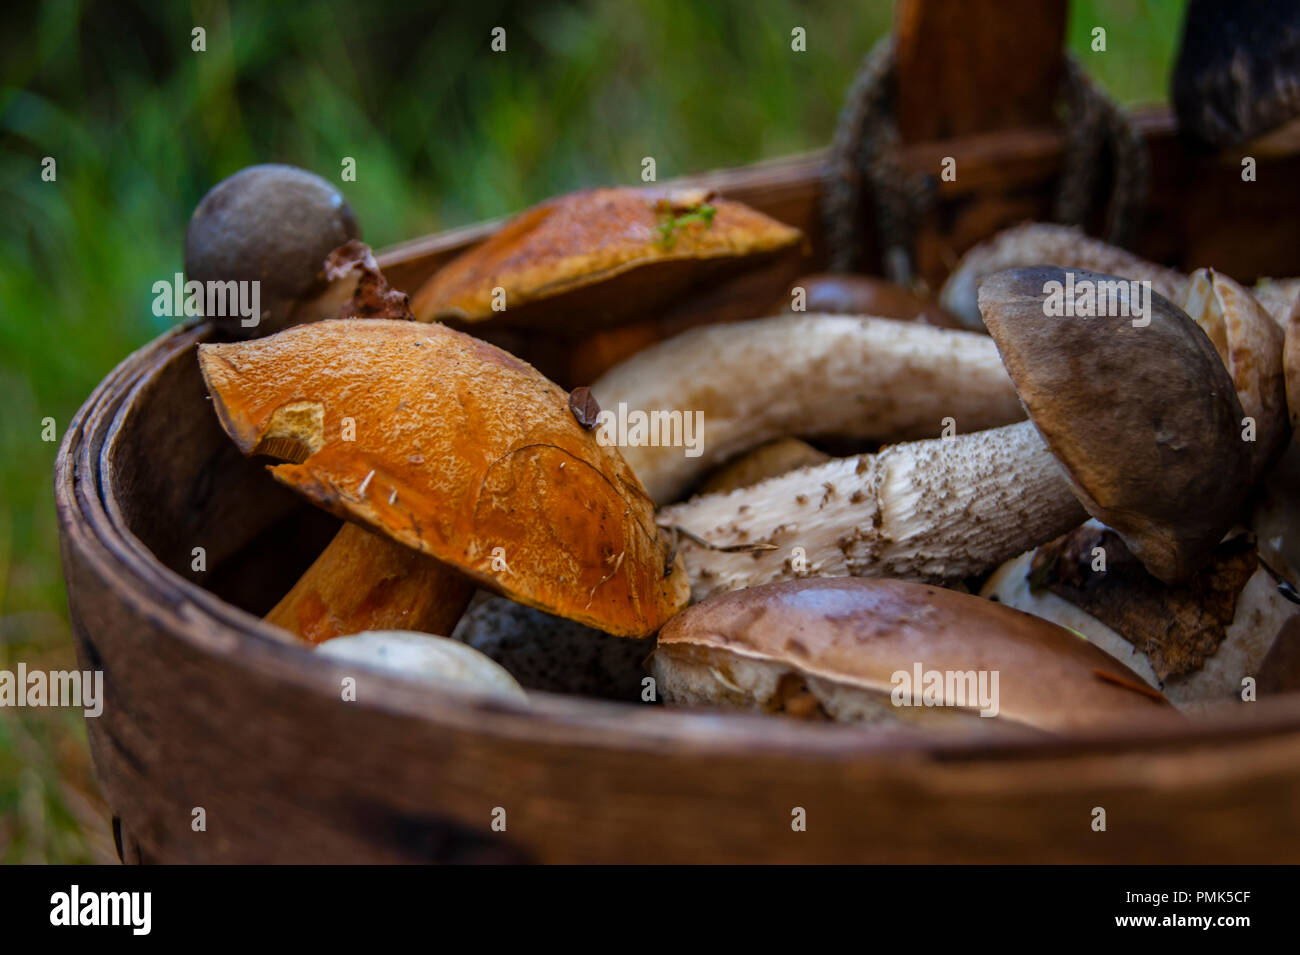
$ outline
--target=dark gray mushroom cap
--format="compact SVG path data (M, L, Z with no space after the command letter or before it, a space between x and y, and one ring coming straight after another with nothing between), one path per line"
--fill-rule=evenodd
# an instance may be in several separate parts
M1211 146L1224 147L1245 143L1300 115L1300 5L1291 0L1273 3L1233 0L1191 0L1186 11L1183 39L1173 79L1173 101L1182 131Z
M1063 468L1081 504L1093 516L1116 531L1152 574L1169 584L1185 579L1200 567L1236 520L1248 487L1249 447L1241 435L1243 413L1231 380L1208 336L1180 309L1152 291L1146 325L1136 325L1131 314L1085 317L1047 314L1048 282L1067 283L1067 269L1044 266L1000 272L985 280L979 291L979 309L1033 423ZM1086 282L1131 285L1127 279L1071 269L1076 290Z
M247 336L271 334L287 325L293 304L324 288L323 263L330 251L361 234L356 219L341 193L323 178L298 168L277 163L248 167L217 183L197 205L186 233L185 268L190 281L260 281L261 322L255 327L242 328L238 317L212 317L231 333Z

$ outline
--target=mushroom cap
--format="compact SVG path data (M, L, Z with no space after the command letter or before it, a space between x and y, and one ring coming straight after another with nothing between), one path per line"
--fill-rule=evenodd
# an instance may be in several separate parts
M336 638L320 645L315 653L342 662L356 663L401 677L427 683L435 687L522 702L528 701L525 691L508 671L478 650L452 639L412 631L366 631Z
M659 634L655 668L664 673L664 663L710 667L725 694L728 682L737 686L733 664L765 663L807 679L824 706L835 706L835 690L854 692L860 710L868 698L885 708L873 716L926 717L911 707L890 707L896 673L912 674L917 663L926 671L998 673L998 719L1054 732L1067 731L1157 711L1164 702L1129 686L1143 686L1139 677L1088 642L1054 624L977 597L927 585L883 578L811 578L728 592L695 605L670 621ZM948 713L957 700L944 698ZM973 717L977 703L964 708Z
M978 293L981 312L1019 395L1040 435L1061 465L1079 501L1092 516L1114 529L1153 575L1169 584L1187 578L1205 563L1213 549L1236 520L1246 489L1252 446L1241 439L1243 413L1232 383L1210 340L1184 312L1153 291L1149 297L1149 324L1138 328L1130 316L1065 317L1046 314L1046 282L1066 283L1067 269L1043 266L999 272L986 280ZM1127 279L1072 269L1076 289L1080 282L1129 284Z
M256 342L200 345L199 362L221 423L244 453L270 453L292 462L271 467L274 477L329 511L442 561L482 584L517 601L622 636L644 636L655 631L689 599L688 577L656 526L652 502L616 448L603 446L574 419L567 394L527 364L499 349L444 326L391 320L328 320L295 327Z
M1300 299L1296 299L1287 318L1284 331L1285 336L1283 358L1285 388L1293 436L1300 442Z
M901 285L882 279L864 275L840 273L820 273L801 277L795 280L778 305L790 311L791 294L796 287L803 288L805 293L804 311L812 313L861 315L915 321L921 324L950 329L965 328L960 320L936 302L926 298Z
M358 224L344 197L331 183L309 172L289 165L269 164L248 167L219 182L198 202L187 229L185 243L185 271L190 281L260 281L263 318L255 328L241 328L239 320L213 319L229 332L245 337L274 333L288 323L293 303L324 287L324 260L333 249L360 235Z
M1283 364L1284 330L1252 293L1231 279L1210 269L1201 269L1192 274L1184 309L1211 340L1231 378L1244 413L1256 422L1256 435L1252 450L1251 483L1276 460L1290 438Z
M1271 3L1234 0L1190 0L1184 19L1184 32L1173 76L1172 98L1181 130L1212 146L1223 147L1245 143L1300 115L1300 7L1292 2Z
M741 259L787 249L802 241L802 233L740 203L712 197L701 191L673 194L624 187L585 190L558 197L520 213L479 246L468 251L432 276L414 296L413 311L420 321L451 320L469 323L488 321L515 326L561 325L569 331L617 325L669 302L694 284ZM664 225L707 204L715 210L710 222L691 221L665 234ZM495 288L504 289L506 310L493 311Z

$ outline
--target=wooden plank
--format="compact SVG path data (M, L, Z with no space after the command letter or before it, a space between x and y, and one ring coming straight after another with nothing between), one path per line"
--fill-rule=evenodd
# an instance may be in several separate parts
M1061 79L1062 50L1068 11L1068 0L899 0L895 24L896 116L903 143L954 138L1000 130L1049 124Z

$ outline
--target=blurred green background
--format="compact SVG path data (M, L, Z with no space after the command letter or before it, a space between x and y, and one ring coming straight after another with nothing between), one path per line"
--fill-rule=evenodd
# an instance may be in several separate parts
M891 26L893 0L713 0L614 0L392 4L296 3L97 3L47 0L3 13L0 108L0 667L73 668L50 488L56 444L41 441L42 418L53 417L60 437L79 405L110 368L169 324L151 313L152 284L182 269L182 240L190 212L207 188L244 165L272 160L297 164L338 182L343 157L356 158L357 182L341 183L374 247L514 211L552 194L586 185L637 181L641 156L656 156L659 179L819 148L829 142L844 91L865 51ZM0 860L9 863L115 861L111 835L95 785L79 711L0 709ZM1068 45L1115 98L1126 104L1164 100L1181 21L1183 0L1074 0ZM1093 54L1088 44L1093 26L1107 28L1108 50ZM507 53L490 52L490 32L499 25L507 30ZM807 53L791 52L791 29L807 31ZM41 181L41 159L57 161L57 181ZM191 50L192 28L206 29L206 52Z

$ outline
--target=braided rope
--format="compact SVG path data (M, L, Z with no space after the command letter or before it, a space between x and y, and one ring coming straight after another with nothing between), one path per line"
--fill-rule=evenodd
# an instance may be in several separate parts
M918 221L938 196L934 176L907 175L897 158L901 139L893 114L895 61L893 37L883 38L865 57L847 93L829 153L823 186L822 216L832 271L864 270L864 193L869 195L883 251L885 276L900 284L913 284L911 255ZM1149 185L1149 159L1144 141L1128 117L1071 55L1066 55L1061 94L1066 133L1064 164L1053 208L1054 221L1081 226L1092 207L1103 151L1110 151L1115 172L1107 214L1107 240L1123 247L1133 242Z

